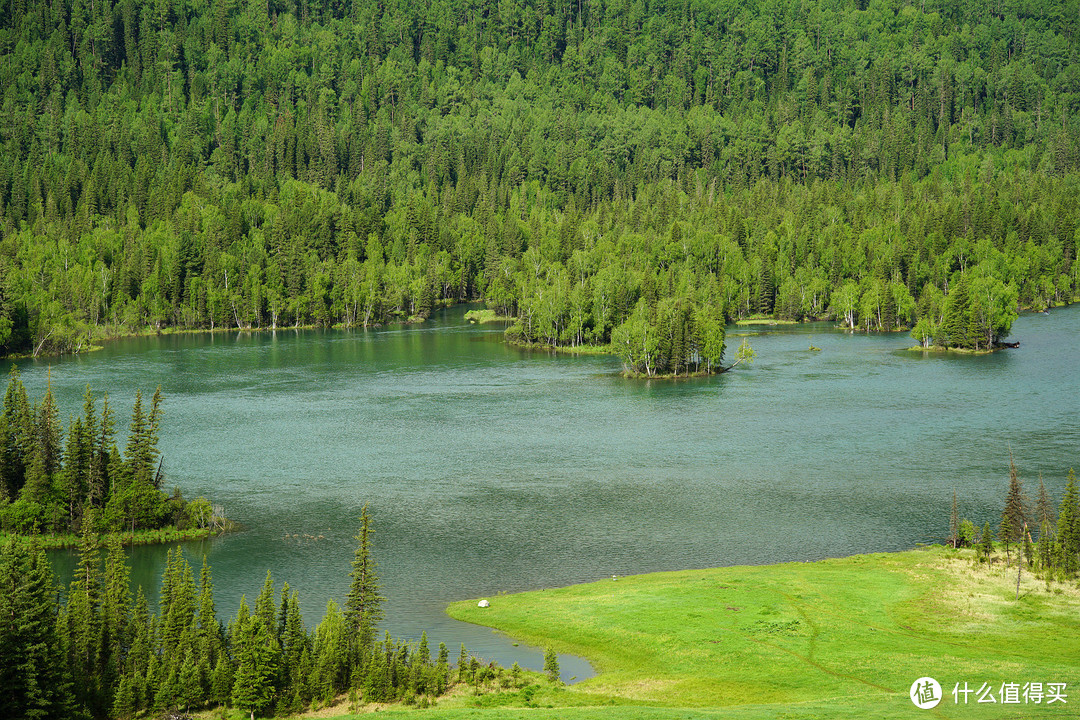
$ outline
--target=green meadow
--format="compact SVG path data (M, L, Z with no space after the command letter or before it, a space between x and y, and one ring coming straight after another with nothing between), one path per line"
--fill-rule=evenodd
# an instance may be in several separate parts
M470 690L442 700L434 709L381 708L380 715L405 718L773 718L1075 718L1080 710L1080 590L1075 582L1049 584L1024 570L1016 599L1016 570L998 557L992 566L974 563L974 553L935 547L899 553L865 555L807 563L681 571L601 580L593 583L489 598L490 608L478 608L476 600L456 603L447 608L453 618L492 627L521 641L589 658L599 675L571 686L556 686L529 673L525 688ZM920 710L907 697L913 681L925 675L939 680L944 697L936 709ZM1043 701L1002 704L1002 684L1044 683ZM965 683L974 691L989 685L996 703L977 702L978 692L956 704L952 689ZM1066 702L1047 703L1046 685L1064 681Z

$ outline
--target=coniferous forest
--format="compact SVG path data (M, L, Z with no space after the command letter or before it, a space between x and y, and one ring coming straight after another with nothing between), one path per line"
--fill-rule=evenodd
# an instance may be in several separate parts
M826 1L817 3L515 0L431 3L199 0L171 2L3 0L0 4L0 340L6 353L78 353L100 337L167 328L361 326L425 315L442 304L478 299L516 320L508 335L519 342L564 346L610 343L630 369L656 374L716 369L724 357L724 323L743 317L829 318L862 331L910 329L920 343L984 349L1006 336L1019 307L1042 308L1076 298L1080 164L1080 13L1075 2Z
M42 400L31 404L17 369L13 365L0 416L0 531L26 534L49 533L53 541L65 539L59 536L83 533L126 533L127 543L138 542L134 532L167 528L178 530L228 529L233 524L224 518L222 508L201 497L187 503L177 488L170 497L163 489L163 460L157 448L163 400L160 388L154 393L148 412L143 406L141 391L137 391L125 451L122 456L116 442L116 418L105 393L99 417L96 410L97 400L88 386L84 395L82 415L71 420L65 435L58 405L49 384ZM165 538L148 537L143 540L160 541Z
M505 688L522 681L520 667L509 670L482 664L462 647L453 673L447 648L441 642L434 660L425 635L415 644L375 636L382 613L377 564L371 553L372 524L365 505L361 517L350 587L344 609L329 601L324 618L313 632L304 626L297 593L285 583L278 594L269 571L252 608L243 597L236 617L225 624L217 619L211 571L204 558L198 581L181 550L169 551L156 612L152 612L142 588L132 597L126 556L115 535L104 549L92 532L84 532L76 574L62 601L47 559L39 547L0 543L0 710L7 720L38 718L128 718L144 713L181 712L228 705L255 716L293 713L330 703L347 691L355 701L361 694L365 703L401 701L422 706L460 682L481 690L498 682Z

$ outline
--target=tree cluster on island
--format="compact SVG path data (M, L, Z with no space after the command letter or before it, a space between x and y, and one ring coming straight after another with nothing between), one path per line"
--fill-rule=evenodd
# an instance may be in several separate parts
M492 686L519 687L525 682L517 663L509 670L479 661L462 647L455 666L443 642L433 659L425 633L417 643L378 637L382 598L376 563L371 554L372 525L366 506L362 510L349 591L343 608L330 599L323 619L312 632L303 623L298 594L285 583L278 594L270 572L252 607L243 597L236 617L223 625L216 616L211 571L204 558L198 581L180 549L170 550L163 575L157 613L152 612L142 587L131 597L128 562L116 536L111 537L103 560L96 535L84 533L78 568L62 602L45 554L38 548L0 542L0 702L0 716L12 720L52 717L123 719L178 710L187 713L206 708L235 707L254 717L292 714L332 704L347 695L351 705L396 701L426 706L459 683L481 692ZM546 671L558 680L557 659L547 658Z
M187 503L177 488L170 497L162 488L163 472L157 445L163 398L160 387L155 391L148 410L144 408L141 391L136 392L128 438L123 455L116 444L114 414L105 393L98 415L97 400L88 386L84 397L82 415L69 421L66 443L60 413L49 383L41 400L31 405L16 366L12 367L0 417L0 531L22 534L78 535L84 532L101 533L124 533L132 543L136 532L170 527L176 529L224 530L231 526L220 508L201 497Z
M1054 3L1024 4L1004 13L984 4L826 2L782 5L761 1L690 3L509 0L481 12L456 0L141 4L125 0L80 3L4 0L0 12L0 339L5 353L79 352L103 336L170 328L360 326L425 315L440 304L479 299L516 320L514 338L553 346L611 345L639 372L683 373L720 367L724 322L757 314L793 319L830 317L858 330L916 329L920 342L984 349L1008 333L1017 306L1043 308L1077 298L1080 178L1079 17Z
M960 517L956 493L953 498L947 544L952 548L973 547L980 562L989 562L998 545L1005 551L1007 562L1015 561L1041 574L1048 580L1075 578L1080 571L1080 490L1074 470L1070 469L1060 504L1057 511L1041 477L1034 508L1025 492L1015 464L1010 457L1010 480L1005 503L995 530L987 520L980 530L970 520Z

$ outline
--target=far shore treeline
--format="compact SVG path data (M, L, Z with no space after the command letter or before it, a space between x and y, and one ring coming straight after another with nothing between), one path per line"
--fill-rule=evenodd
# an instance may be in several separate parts
M721 368L725 322L750 316L830 318L858 330L913 330L921 344L986 349L1007 335L1018 307L1040 309L1077 299L1080 184L1080 15L1061 2L1007 4L828 0L811 3L510 0L478 7L458 0L386 0L165 3L0 1L0 351L32 354L82 352L104 337L174 328L359 326L425 316L441 305L478 299L515 320L509 336L520 343L610 346L632 372L675 374Z
M123 533L127 542L146 541L136 533L169 527L176 531L196 530L205 533L229 528L222 510L201 497L187 503L177 488L170 497L162 488L164 476L157 446L163 398L159 387L146 410L139 390L136 394L128 438L123 456L116 443L115 416L105 393L98 414L96 399L88 385L84 396L82 414L71 421L65 434L50 382L41 401L30 403L16 367L12 367L0 417L0 531L25 535L48 533L47 545L72 544L80 533Z

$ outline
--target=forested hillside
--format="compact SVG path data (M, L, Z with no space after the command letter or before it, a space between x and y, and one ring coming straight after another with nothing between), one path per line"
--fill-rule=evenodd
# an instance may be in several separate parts
M664 373L720 364L724 322L758 312L790 318L830 316L860 329L916 328L922 341L982 348L1006 334L1019 305L1039 308L1074 299L1079 284L1077 208L1080 191L1080 5L1068 2L850 2L551 0L388 2L187 0L173 2L0 0L0 290L0 337L7 352L70 352L86 349L95 337L155 328L276 327L288 325L364 325L427 313L441 302L480 299L520 319L511 332L517 339L557 345L616 342Z

